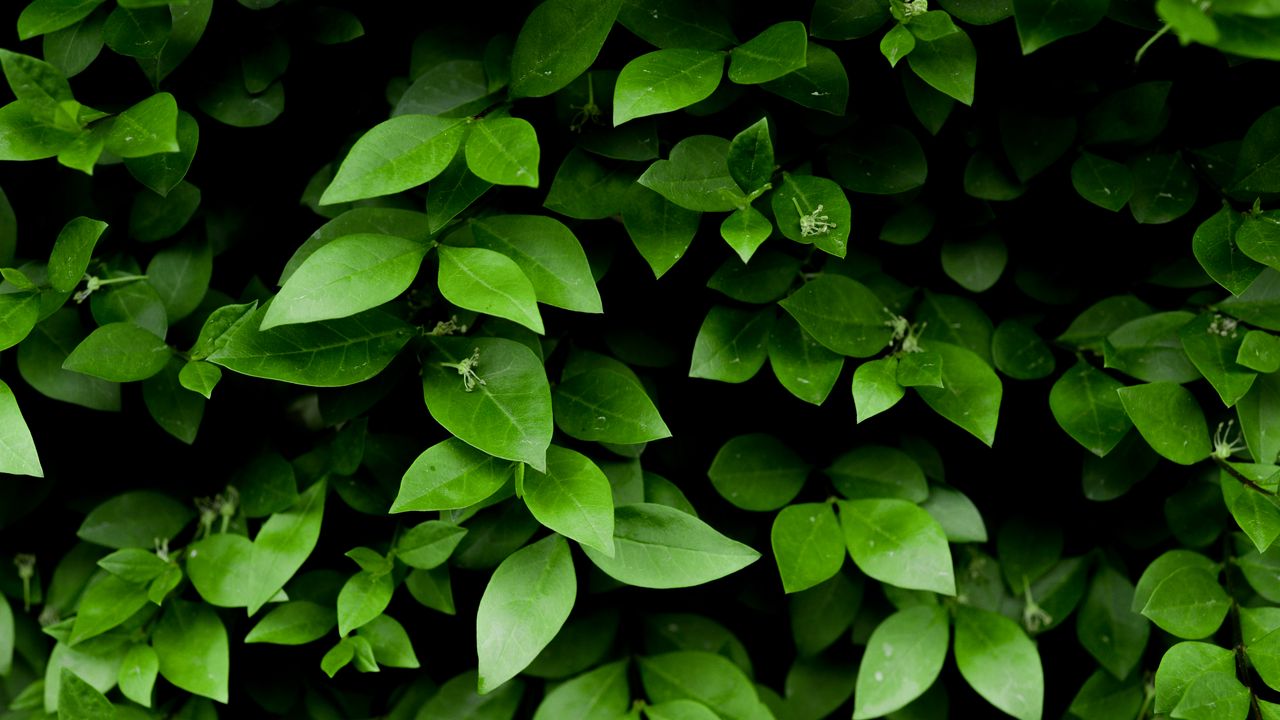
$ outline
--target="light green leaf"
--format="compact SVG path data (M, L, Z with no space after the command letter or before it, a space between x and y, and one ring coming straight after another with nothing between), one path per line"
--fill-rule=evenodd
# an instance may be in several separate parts
M540 97L549 95L566 86L590 67L594 62L617 17L622 0L546 0L533 10L526 19L516 40L511 59L511 92L513 97Z
M259 329L264 330L283 325L348 317L391 301L413 283L429 245L389 235L361 233L340 237L320 247L300 264L267 308Z
M337 622L340 636L346 637L354 630L363 626L382 614L391 600L395 587L395 580L389 572L376 572L368 570L363 570L354 574L344 583L337 597Z
M880 44L880 52L888 61L891 67L895 67L900 60L910 54L916 43L915 37L905 25L897 24L882 37Z
M629 705L631 696L627 677L629 660L624 659L603 665L569 680L549 691L534 713L533 720L614 720L624 714Z
M38 322L41 308L41 295L31 291L0 294L0 351L17 345L28 337Z
M177 134L178 108L174 96L162 91L136 104L116 116L105 139L105 149L123 158L133 158L165 153L177 153L180 149Z
M921 505L943 528L949 543L987 542L988 537L986 528L979 510L965 494L948 486L940 484L932 484L929 489L929 497Z
M761 244L765 242L773 232L773 224L761 212L749 206L737 209L722 221L720 228L720 234L727 244L734 250L744 263L749 261Z
M717 453L708 471L708 476L718 493L736 507L751 511L771 511L781 508L791 501L802 489L810 469L809 465L785 444L771 435L758 433L738 436L725 443Z
M113 575L131 583L145 583L164 573L171 565L156 554L139 548L125 548L112 553L98 560L98 565Z
M1168 649L1164 654L1155 675L1155 699L1153 708L1156 713L1167 713L1175 709L1182 700L1190 686L1205 673L1235 673L1235 652L1208 643L1196 642L1180 642Z
M79 602L76 616L68 641L72 645L117 627L146 605L148 599L145 585L127 581L110 574L102 574L86 588Z
M902 610L888 617L878 625L867 642L867 648L858 670L853 717L857 720L880 717L898 710L917 698L931 686L941 670L948 648L949 623L946 611L941 605L921 605Z
M544 332L543 323L537 307L534 287L516 262L501 253L482 248L464 248L440 246L438 250L439 260L438 284L441 294L457 306L511 320L540 334Z
M364 639L369 643L372 653L377 664L388 667L414 669L421 667L407 633L401 624L384 613L357 629L357 639Z
M445 510L465 508L480 502L494 493L513 477L514 465L477 450L456 438L450 438L422 452L405 472L398 494L391 507L391 512Z
M774 310L770 308L753 312L718 305L711 308L700 328L693 347L689 376L731 383L742 383L754 377L762 367L767 357L768 334L774 318Z
M1015 622L997 613L964 606L960 606L956 615L954 653L959 670L970 686L999 709L1021 720L1039 720L1042 716L1044 680L1040 657L1035 645Z
M1100 457L1106 456L1123 438L1132 425L1116 390L1124 386L1082 359L1055 382L1049 394L1049 405L1055 419L1065 432L1091 452Z
M151 707L153 689L159 669L159 659L154 649L149 645L139 643L130 647L121 664L118 677L118 683L122 693L129 699L146 707Z
M601 313L603 308L582 244L568 227L553 218L535 215L491 215L473 220L470 225L477 245L506 255L518 264L533 287L538 302L578 312Z
M342 213L319 228L293 253L281 273L278 284L285 286L300 266L322 247L346 236L368 234L387 235L427 244L433 232L430 226L430 215L408 210L379 207L356 207Z
M931 341L924 348L937 353L943 358L942 371L943 388L916 387L917 394L936 412L972 434L990 447L994 441L1003 390L1002 383L988 364L976 354L959 346Z
M636 182L653 190L675 204L688 210L726 212L737 209L745 204L745 197L730 174L728 167L729 141L711 135L695 135L682 140L673 147L667 160L656 160Z
M852 390L858 424L891 408L899 402L905 394L905 390L897 381L898 358L887 357L861 363L855 370L852 383Z
M327 635L336 625L336 618L334 610L306 600L295 600L280 604L264 616L250 631L243 641L247 643L265 643L283 645L300 645L315 641Z
M730 54L729 79L737 84L757 84L776 79L805 66L808 31L802 22L788 21L770 26L755 37L732 50Z
M423 392L428 411L444 428L473 447L500 458L528 463L536 469L545 469L545 454L552 435L552 398L542 363L534 353L521 343L499 338L442 338L431 338L435 351L423 367ZM468 383L468 376L460 371L464 364L476 379Z
M1117 390L1126 412L1142 436L1157 453L1178 464L1190 465L1208 457L1211 451L1208 431L1202 410L1192 394L1180 385L1167 382L1159 382L1121 388Z
M614 507L611 487L608 478L589 458L575 451L553 445L548 449L546 473L531 469L523 475L523 498L533 516L545 526L567 537L610 556L614 553Z
M787 506L781 510L775 518L771 531L771 544L785 593L795 593L820 585L839 572L845 558L845 547L843 533L830 505L823 503L807 503Z
M1181 700L1170 714L1171 718L1182 720L1245 720L1251 708L1252 693L1237 678L1235 673L1208 672L1202 675L1193 682L1187 689Z
M434 520L419 524L401 534L396 540L394 551L397 558L410 567L422 569L431 569L437 567L445 562L468 531L464 528L442 520Z
M32 435L22 415L15 396L7 384L0 380L0 450L0 472L26 476L43 477L43 471Z
M885 322L888 318L881 300L864 285L841 275L823 274L813 279L779 303L815 340L836 353L856 357L870 357L888 345L892 332Z
M1225 618L1232 601L1218 582L1215 573L1199 567L1187 566L1173 571L1156 586L1141 610L1142 614L1164 630L1184 639L1199 639L1207 637L1217 630Z
M149 331L129 322L116 322L97 328L74 349L63 363L63 368L114 382L124 382L142 380L152 376L164 369L172 353L168 345Z
M710 96L720 84L724 65L724 54L716 51L689 49L667 49L644 54L628 62L619 73L614 92L613 107L613 123L615 127L635 118L671 112L690 106Z
M222 375L221 369L217 366L203 361L189 361L183 365L179 372L178 378L181 385L186 389L199 394L208 399L220 380Z
M646 695L653 704L662 704L676 700L692 700L715 709L715 714L725 720L757 720L761 718L761 703L749 678L733 662L721 655L702 651L678 651L642 657L638 661Z
M471 172L484 181L498 185L512 185L536 188L539 182L538 169L540 150L536 131L528 121L518 118L506 117L502 118L484 118L472 123L465 145L465 156L468 168Z
M172 684L183 690L224 703L228 700L229 649L226 630L215 611L207 605L174 599L166 603L165 610L152 634L152 645L158 657L160 674Z
M870 577L898 587L931 591L947 595L955 595L955 582L952 561L943 529L928 513L911 502L897 499L838 501L841 523L850 555L861 570Z
M466 132L464 119L447 119L424 115L403 115L382 122L368 131L355 143L320 200L322 206L396 193L426 183L441 173L453 158Z
M117 716L116 710L102 692L81 678L70 668L62 667L60 685L57 696L58 720L114 720Z
M635 377L608 366L599 366L565 379L554 389L553 398L556 425L567 434L578 439L625 444L635 444L670 437L670 432L653 403Z
M844 192L837 183L825 178L784 173L784 182L771 196L772 209L780 231L785 237L803 244L813 244L830 255L841 258L846 255L852 218L849 202Z
M17 24L19 39L24 40L68 27L85 18L106 0L35 0L26 6L18 17Z
M477 651L479 658L478 690L483 694L493 691L527 667L555 636L568 618L576 598L577 583L568 544L558 535L554 534L512 554L498 566L485 589L476 613Z
M55 242L49 261L47 270L49 284L58 292L69 292L75 288L83 278L87 269L97 242L108 226L107 223L85 217L77 217L64 225Z
M726 537L693 516L670 507L647 503L618 506L615 513L614 548L616 554L611 558L590 547L583 548L589 559L606 574L621 582L639 587L658 588L687 587L707 583L742 569L759 558L759 553L749 547Z

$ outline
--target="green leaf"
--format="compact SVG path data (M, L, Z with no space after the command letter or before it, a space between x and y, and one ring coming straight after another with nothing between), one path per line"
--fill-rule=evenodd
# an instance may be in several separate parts
M784 174L784 182L771 196L772 209L780 231L785 237L803 244L811 243L830 255L843 258L847 251L851 222L851 208L843 190L833 181L818 177Z
M768 345L768 354L771 367L779 382L795 397L815 405L823 404L839 378L844 365L844 357L825 348L811 336L789 315L782 314L776 317L770 331Z
M1232 190L1236 192L1251 194L1270 193L1280 191L1280 108L1273 108L1258 117L1250 127L1241 143ZM1223 51L1231 51L1224 47Z
M503 254L516 261L533 287L538 302L578 312L601 313L602 309L600 297L585 253L580 242L570 229L555 219L536 215L492 215L473 220L470 224L477 245Z
M1105 209L1117 212L1127 204L1133 193L1133 180L1128 166L1087 152L1083 152L1071 167L1071 177L1074 188L1087 201Z
M1192 246L1196 258L1207 274L1234 295L1241 295L1259 275L1263 268L1238 247L1236 240L1245 217L1233 210L1230 206L1225 205L1222 209L1200 224L1193 235Z
M400 319L378 310L369 310L347 318L259 330L267 308L262 308L236 323L217 341L223 344L204 358L240 374L308 386L331 387L355 384L375 376L386 367L411 337L410 328Z
M727 162L730 174L743 192L750 193L766 185L770 180L775 167L773 146L767 117L763 117L736 135L731 142Z
M116 709L103 693L81 678L71 669L64 666L61 670L61 680L57 696L58 720L114 720L117 716Z
M536 294L532 284L516 262L501 253L483 248L464 248L440 246L438 252L440 261L438 283L441 294L457 306L511 320L540 334L544 332L542 320L536 305Z
M915 47L916 41L915 37L905 25L899 24L890 29L882 38L880 44L880 52L888 61L891 67L895 67L900 60L910 54Z
M173 95L162 91L136 104L116 116L105 139L105 149L123 158L143 157L163 153L175 153L181 149L177 137L178 108Z
M510 555L494 572L479 603L476 616L477 648L479 659L478 692L487 693L502 685L523 670L559 632L574 605L577 586L568 544L559 535L552 535Z
M1003 390L1002 383L985 361L973 352L952 344L930 341L925 348L939 354L943 359L942 370L943 388L916 387L917 394L936 412L972 434L989 446L993 445Z
M836 353L856 357L868 357L877 353L889 343L892 330L884 323L887 319L883 305L873 292L860 283L840 275L823 274L815 278L779 303L815 340Z
M432 235L429 216L419 212L391 208L369 207L356 207L342 213L316 230L291 256L281 273L278 284L283 285L287 284L299 267L322 247L347 236L366 234L387 235L420 242L425 245Z
M1013 621L995 612L960 606L956 615L954 655L961 674L972 688L999 709L1021 720L1039 720L1042 712L1044 681L1039 654L1034 644Z
M545 526L567 537L610 556L614 553L614 507L611 487L608 478L589 458L575 451L553 445L548 449L546 473L531 469L523 475L523 498L533 516Z
M1124 323L1109 334L1103 344L1105 367L1117 369L1133 377L1150 382L1164 381L1182 383L1198 379L1201 375L1187 356L1178 330L1196 317L1189 312L1175 311L1152 314Z
M934 484L929 487L929 497L921 505L943 528L949 543L987 542L987 531L979 510L966 495L945 485Z
M1192 170L1177 153L1147 153L1130 161L1134 189L1129 205L1133 218L1142 224L1161 224L1177 219L1191 210L1198 195L1199 186Z
M229 651L226 630L214 610L206 605L174 599L166 603L166 608L152 634L152 645L158 657L160 674L172 684L183 690L224 703L228 700Z
M300 264L268 307L258 329L267 330L277 326L348 317L391 301L411 285L429 247L421 243L389 235L361 233L340 237L320 247Z
M480 451L457 438L450 438L424 450L404 473L396 500L392 504L391 512L403 512L409 510L455 510L474 505L494 493L511 479L515 468L511 463Z
M964 31L956 27L955 31L930 40L924 40L917 36L917 43L914 50L908 57L908 63L912 71L923 81L937 90L967 105L972 105L973 101L977 56L973 43Z
M1138 715L1144 700L1144 692L1139 678L1131 678L1122 682L1116 680L1104 670L1100 669L1093 672L1072 701L1069 711L1074 715L1085 720L1107 720L1134 717Z
M148 599L145 586L124 580L110 574L104 574L86 588L77 608L77 614L68 641L72 645L117 627L146 605Z
M7 384L0 380L0 449L4 449L0 456L0 472L10 474L43 477L43 471L32 435L22 415L15 396Z
M1224 469L1219 473L1219 483L1222 489L1223 501L1242 530L1250 539L1259 552L1265 552L1280 534L1280 505L1276 504L1275 496L1248 488ZM1276 483L1274 478L1276 471L1275 466L1233 463L1231 467L1238 473L1264 488L1273 489Z
M807 47L805 67L794 71L775 80L762 84L761 88L802 106L837 116L845 115L849 92L849 78L841 59L834 51L810 41Z
M31 292L0 294L0 351L17 345L28 337L36 325L39 319L41 300L39 294Z
M1233 673L1235 669L1235 653L1208 643L1194 642L1180 642L1168 649L1164 654L1155 675L1155 699L1153 708L1156 713L1167 713L1175 709L1185 695L1189 687L1204 674L1215 673Z
M434 520L419 524L401 534L396 540L394 551L397 558L408 566L421 569L431 569L439 566L445 562L468 531L464 528L445 521Z
M353 146L319 201L322 206L391 194L412 188L432 180L447 167L457 151L467 128L462 119L447 119L424 115L402 115L380 123L365 133Z
M748 206L734 211L720 224L720 235L744 262L749 262L756 251L769 237L773 231L773 224L760 211Z
M179 383L186 389L199 394L208 399L220 380L222 375L221 369L217 366L203 361L190 361L182 365L178 377Z
M163 304L169 321L175 322L191 314L199 305L207 293L212 272L212 261L211 248L207 242L184 242L157 252L146 268L147 282L156 292Z
M680 0L625 0L618 16L618 22L642 39L658 48L692 48L718 50L737 42L728 20L718 8L687 3Z
M363 639L367 641L377 664L389 667L415 669L421 667L407 633L399 622L384 614L375 618L357 630L357 639Z
M76 533L79 538L96 544L118 549L129 548L153 548L157 538L164 540L174 538L196 515L187 505L176 501L167 495L150 491L133 491L118 495L100 504L91 511L82 523Z
M723 212L735 210L745 204L745 196L734 181L728 169L728 156L731 143L721 138L708 135L695 135L682 140L673 147L667 160L656 160L637 181L679 206L689 210Z
M928 513L911 502L897 499L838 500L841 521L850 555L859 568L870 577L898 587L931 591L947 595L955 595L954 573L945 535L941 527Z
M876 0L856 0L849 2L842 0L818 0L814 5L812 14L811 29L814 36L825 39L842 40L853 39L869 35L881 27L891 17L887 6L883 6Z
M423 368L423 395L432 417L455 436L478 449L500 458L527 463L539 470L545 469L545 455L552 436L552 399L542 362L526 346L514 341L497 338L442 338L431 338L435 352ZM477 377L474 385L468 387L465 375L457 371L464 360L473 360L478 354L478 363L469 366Z
M899 402L905 394L905 390L897 381L898 359L893 356L861 363L854 372L852 390L858 424L891 408Z
M145 60L154 60L159 57L165 46L172 29L173 19L169 9L160 7L136 8L118 6L108 17L104 26L104 39L107 45L118 54Z
M190 167L199 143L199 127L194 117L187 112L179 111L177 115L175 140L179 146L177 152L163 152L143 157L126 157L125 165L131 175L141 183L159 195L165 196L182 182Z
M995 330L992 340L992 353L995 366L1003 373L1016 379L1025 380L1039 379L1050 375L1054 371L1055 361L1052 352L1036 332L1025 324L1016 320L1005 320Z
M91 14L105 0L34 0L23 9L17 20L18 39L25 40L59 30L71 26Z
M1280 213L1272 211L1246 214L1234 238L1239 250L1254 261L1273 268L1280 268Z
M1187 689L1182 699L1171 713L1169 717L1190 720L1223 720L1229 718L1236 720L1245 720L1250 711L1252 695L1249 690L1239 681L1234 673L1224 673L1210 672L1199 677Z
M54 245L49 261L47 270L49 283L57 292L68 292L74 290L84 276L92 256L95 245L108 226L107 223L85 217L77 217L66 224L59 233Z
M483 118L473 123L465 144L465 156L468 169L483 181L498 185L512 185L538 188L538 169L540 150L536 131L528 121L518 118L506 117L502 118Z
M112 553L100 559L98 565L113 575L131 583L145 583L164 573L170 564L155 554L139 548L125 548Z
M1219 584L1215 573L1199 567L1187 566L1173 571L1153 589L1141 612L1159 627L1179 637L1186 639L1199 639L1207 637L1217 630L1225 618L1232 601Z
M73 350L63 363L63 368L114 382L126 382L146 379L163 370L172 354L168 345L149 331L129 322L117 322L103 326L95 330Z
M1131 610L1136 589L1123 574L1103 563L1094 576L1087 595L1079 611L1076 624L1077 637L1081 645L1118 680L1128 677L1140 662L1150 633L1150 626L1144 618Z
M753 312L722 306L714 306L707 314L695 340L689 373L690 377L705 378L730 383L742 383L754 377L762 367L767 357L768 334L775 314L771 308Z
M713 581L744 568L759 558L759 553L747 546L726 537L693 516L670 507L648 503L637 503L617 507L615 512L614 553L612 558L590 547L583 548L589 559L610 577L629 585L652 588L688 587Z
M634 186L635 175L629 167L622 166L604 167L591 157L589 153L576 148L568 153L557 172L544 204L546 208L575 219L601 219L620 213L630 189Z
M447 223L468 208L491 188L491 184L475 176L467 167L464 151L456 154L452 161L428 187L427 195L428 201L427 207L428 231L435 232L445 227Z
M728 76L731 81L740 84L759 84L773 80L805 66L808 31L802 22L789 21L775 24L766 29L750 40L734 48L730 54Z
M312 642L326 636L336 626L336 617L333 610L307 600L295 600L280 604L264 616L250 631L243 641L247 643L263 643L283 645L300 645Z
M613 105L613 123L614 127L636 118L671 112L687 107L709 97L720 84L724 65L724 54L716 51L689 49L668 49L647 53L628 62L619 73L614 92Z
M1203 313L1179 329L1178 333L1188 357L1218 393L1223 403L1228 407L1235 405L1238 400L1248 392L1256 377L1255 373L1237 364L1236 360L1245 332L1238 327L1234 320L1215 313Z
M565 379L554 389L553 398L556 425L567 434L578 439L625 444L641 443L669 437L671 434L645 390L632 375L624 374L609 366L594 368Z
M361 627L381 615L391 601L395 586L395 580L389 572L373 572L366 569L354 574L344 583L337 597L337 623L340 636L345 637L354 630Z
M1055 419L1064 431L1084 447L1099 457L1106 456L1123 438L1132 425L1116 390L1123 387L1121 383L1095 368L1082 358L1055 382L1049 394L1049 405Z
M870 444L840 455L824 472L833 482L836 488L845 498L854 499L897 498L917 503L925 501L929 493L923 470L910 456L900 450Z
M698 229L701 213L683 208L644 186L636 184L631 186L621 210L623 224L633 244L648 264L656 278L660 278L678 262L688 249Z
M62 369L62 365L68 355L85 336L76 311L65 309L56 312L35 327L18 348L18 366L24 380L43 395L94 409L113 411L120 409L120 390L118 385L76 372Z
M846 188L855 192L874 194L897 194L922 186L927 178L927 162L922 148L913 134L900 126L891 125L878 127L862 128L845 142L834 145L827 159L832 178Z
M1056 40L1090 30L1105 16L1108 8L1108 0L1081 0L1071 3L1059 3L1054 0L1013 0L1014 14L1023 54L1027 55Z
M48 63L29 56L0 49L0 64L10 87L20 106L40 125L52 126L64 131L77 132L83 124L78 121L75 103L69 84L57 69Z
M55 156L74 141L77 136L73 131L60 129L49 125L33 116L31 108L24 102L18 101L0 107L0 160L36 160Z
M934 682L942 668L948 649L949 620L945 609L938 605L922 605L902 610L888 617L877 626L867 642L867 649L858 671L854 713L854 719L875 718L897 711L923 694Z
M727 258L719 268L707 281L707 287L714 289L733 299L752 304L770 303L785 295L800 274L800 261L790 255L770 250L753 257L754 262L744 263L738 258ZM799 326L792 321L787 321L794 332L799 332Z
M511 59L511 92L514 97L543 97L563 88L588 69L594 62L619 12L621 0L598 2L587 0L546 0L528 15L516 40Z
M1206 423L1200 407L1190 392L1176 383L1158 382L1121 388L1117 390L1126 412L1142 436L1157 453L1178 464L1189 465L1207 458L1211 451Z
M771 511L781 508L795 498L802 488L810 470L809 465L786 445L771 435L757 433L738 436L725 443L717 453L708 471L708 476L718 493L736 507L751 511Z
M843 534L831 506L824 503L793 504L782 509L775 518L771 532L771 544L785 593L795 593L820 585L838 573L844 561L845 549Z
M646 696L656 705L676 700L693 700L715 710L715 714L725 720L750 720L761 717L761 703L749 678L735 665L723 656L704 651L680 651L640 657L638 662Z
M983 292L995 285L1005 268L1008 258L1007 247L997 234L987 233L970 240L957 240L949 239L943 243L941 250L941 261L944 272L953 280L971 292Z
M1280 337L1258 330L1250 330L1245 333L1236 357L1236 362L1242 366L1263 373L1274 373L1280 369Z
M159 669L159 659L154 649L149 645L139 643L132 645L122 661L118 676L118 683L122 693L130 700L147 707L151 706L153 689Z
M136 195L130 212L129 233L140 242L156 242L173 236L187 226L201 202L202 194L199 188L184 180L177 185L167 196L162 197L149 191L143 190Z
M537 708L533 720L590 720L619 718L628 708L631 696L627 677L629 660L624 659L603 665L569 680L549 691Z

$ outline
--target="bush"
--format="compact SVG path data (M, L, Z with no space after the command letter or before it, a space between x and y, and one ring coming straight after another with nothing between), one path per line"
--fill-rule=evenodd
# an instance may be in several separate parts
M816 0L811 7L669 0L320 4L298 0L35 0L5 8L18 32L0 58L14 100L0 108L0 160L0 211L0 706L3 719L287 717L445 720L943 718L1280 718L1280 468L1280 209L1280 108L1273 108L1280 13L1275 0L937 0Z

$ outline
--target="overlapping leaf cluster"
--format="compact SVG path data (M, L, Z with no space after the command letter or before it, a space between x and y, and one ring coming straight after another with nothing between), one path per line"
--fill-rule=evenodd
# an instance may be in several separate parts
M825 0L767 9L667 0L568 0L423 9L269 0L34 0L14 9L17 36L0 55L11 97L0 113L0 323L0 718L384 717L429 720L770 720L975 717L1280 718L1280 209L1280 108L1270 107L1280 52L1280 6L1273 0L936 0Z

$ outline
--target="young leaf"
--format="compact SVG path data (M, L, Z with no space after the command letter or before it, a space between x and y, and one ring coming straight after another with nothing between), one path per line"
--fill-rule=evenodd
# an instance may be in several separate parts
M944 531L930 515L911 502L895 499L839 501L841 523L850 555L861 570L870 577L898 587L931 591L947 595L955 595L954 571Z
M545 526L567 537L610 556L614 553L614 506L611 487L608 478L589 458L575 451L553 445L548 449L546 473L530 470L525 473L523 483L523 498L531 513Z
M337 623L340 636L346 637L354 630L363 626L382 614L391 600L395 586L395 580L389 571L361 570L350 577L343 585L337 597Z
M886 317L883 304L875 294L863 284L840 275L824 274L813 279L779 303L815 340L836 353L854 357L868 357L877 353L889 343L892 332L885 323Z
M22 415L15 396L7 384L0 380L0 449L4 449L0 456L0 472L18 475L43 477L43 471L32 435Z
M167 602L163 613L152 634L152 645L158 657L160 674L172 684L191 693L225 703L228 699L229 652L226 630L215 611L207 605L174 599Z
M730 174L744 193L751 193L769 182L774 170L774 154L767 116L762 118L736 135L731 142L727 162Z
M957 665L963 678L984 698L1001 710L1021 720L1039 720L1042 715L1044 680L1040 657L1035 645L1013 621L995 612L961 606L956 615L954 650Z
M805 66L808 32L802 22L790 21L775 24L763 31L755 37L731 50L728 77L732 82L740 84L759 84L776 79Z
M759 553L749 547L726 537L696 518L673 508L649 503L637 503L617 507L615 513L614 554L612 558L590 547L583 548L589 559L606 574L621 582L639 587L658 588L688 587L710 582L742 569L759 558Z
M1179 385L1167 382L1159 382L1121 388L1117 390L1126 413L1146 441L1157 453L1178 464L1190 465L1208 457L1211 451L1208 431L1202 410L1190 392Z
M464 150L468 169L482 180L497 185L512 185L537 188L539 182L538 169L540 150L536 131L528 121L518 118L507 117L503 118L484 118L473 123L466 141Z
M877 626L867 642L867 650L858 670L854 714L856 720L880 717L898 710L917 698L932 685L940 672L948 649L949 622L946 612L940 605L921 605L902 610L888 617Z
M129 699L146 707L152 707L152 693L159 668L159 659L154 649L149 645L139 643L131 646L121 663L118 675L118 683L122 693Z
M761 244L767 240L773 231L773 224L760 212L754 208L747 206L734 211L720 225L720 235L745 263L749 261Z
M888 357L861 363L855 370L852 383L852 390L856 413L856 421L859 423L891 408L899 402L905 394L905 390L897 381L898 358Z
M362 639L368 642L376 664L389 667L414 669L421 667L407 633L401 623L383 613L357 630L357 639Z
M516 40L511 57L511 92L514 97L544 97L568 85L593 64L618 15L621 0L546 0L533 10L526 19Z
M538 302L578 312L601 313L602 309L600 297L581 243L569 228L553 218L535 215L492 215L473 220L470 225L478 246L502 253L517 262L532 285Z
M353 146L319 201L322 206L391 194L412 188L432 180L446 168L456 153L466 131L463 119L447 119L424 115L405 115L392 118L375 126L363 135Z
M807 503L787 506L781 510L775 518L771 531L771 543L784 591L788 593L799 592L822 584L840 571L846 552L842 531L830 505L821 503Z
M545 469L545 456L553 431L551 393L541 361L526 346L514 341L498 338L442 338L432 338L435 351L423 367L423 394L429 413L447 430L473 447L500 458L528 463L539 471Z
M769 511L781 508L791 501L801 491L810 469L808 464L786 445L771 435L757 433L738 436L725 443L717 453L707 474L718 493L736 507L751 511Z
M554 534L510 555L494 572L480 601L476 614L478 669L478 689L481 694L489 693L520 673L557 634L572 610L576 596L576 580L568 545L561 536Z
M341 237L320 247L299 265L267 308L259 329L264 330L283 325L348 317L391 301L407 288L415 279L428 245L389 235L360 233Z
M245 638L244 643L265 643L283 645L300 645L312 642L326 636L336 626L336 618L334 610L306 600L295 600L280 604L268 613L253 627Z
M720 84L724 65L724 54L716 51L688 49L668 49L644 54L628 62L619 73L614 92L613 107L613 123L615 127L636 118L671 112L690 106L710 96Z
M536 305L536 293L528 278L515 261L498 252L482 248L464 248L440 246L438 250L439 260L438 284L441 294L449 301L460 307L512 320L540 334L544 332L543 322Z

